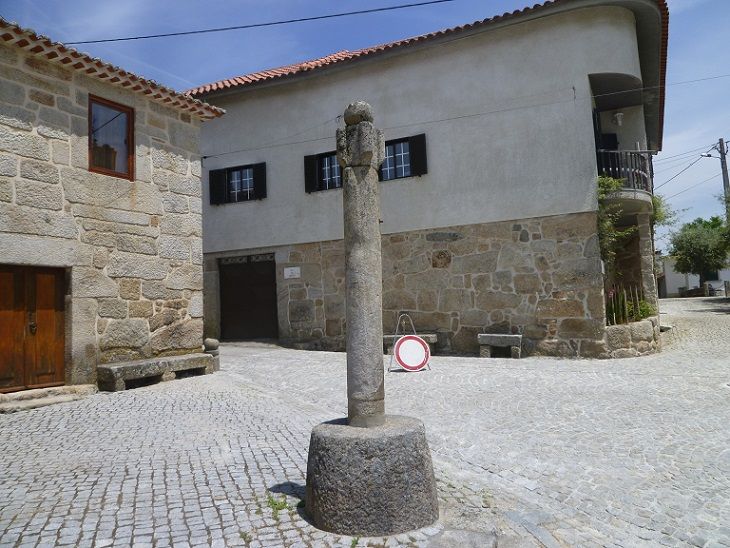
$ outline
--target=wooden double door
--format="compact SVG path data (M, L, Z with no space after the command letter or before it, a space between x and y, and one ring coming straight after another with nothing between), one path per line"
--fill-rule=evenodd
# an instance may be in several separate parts
M278 337L278 326L276 280L276 265L274 260L259 256L251 256L232 259L228 261L222 260L219 267L220 279L221 325L221 340L274 339Z
M63 269L0 265L0 392L5 392L60 385L64 384L64 302L65 274Z

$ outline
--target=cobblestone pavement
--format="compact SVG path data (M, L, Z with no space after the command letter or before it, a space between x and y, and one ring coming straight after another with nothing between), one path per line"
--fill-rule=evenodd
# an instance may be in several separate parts
M426 424L439 486L442 517L437 526L387 539L353 539L326 534L308 524L297 505L302 496L309 434L315 423L345 414L345 354L295 351L264 344L224 344L221 372L4 416L0 416L0 546L227 546L401 546L484 546L494 530L501 546L656 546L661 545L730 546L730 299L662 300L662 324L676 326L664 335L665 351L659 355L623 360L492 359L436 357L429 372L386 374L387 412L419 416Z

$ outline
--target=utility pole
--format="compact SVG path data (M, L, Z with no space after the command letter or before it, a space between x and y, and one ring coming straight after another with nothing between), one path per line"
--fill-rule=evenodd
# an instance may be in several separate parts
M730 223L730 178L728 174L727 157L726 158L727 153L726 146L723 138L719 138L718 145L716 148L720 155L721 167L722 171L724 195L726 214L726 219L729 225Z

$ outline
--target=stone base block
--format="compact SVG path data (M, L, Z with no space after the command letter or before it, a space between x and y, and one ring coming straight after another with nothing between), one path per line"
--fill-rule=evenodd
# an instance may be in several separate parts
M521 353L522 335L498 334L478 334L477 337L480 348L480 357L486 357L488 358L492 356L492 347L506 347L510 348L510 358L517 359L521 358Z
M211 373L215 371L215 361L212 355L199 353L185 355L162 357L151 359L99 365L97 371L99 389L105 391L118 391L125 390L127 381L157 377L163 381L175 379L178 373L184 371L193 371L198 370L202 373Z
M318 528L334 533L352 536L380 536L398 534L430 525L438 519L438 504L435 480L423 423L415 418L387 415L385 425L369 428L350 427L344 419L319 424L312 431L309 449L306 494L306 510Z

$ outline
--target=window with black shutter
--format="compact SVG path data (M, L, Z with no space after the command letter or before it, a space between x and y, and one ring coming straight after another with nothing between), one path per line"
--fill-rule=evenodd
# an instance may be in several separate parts
M264 199L267 195L266 180L266 163L261 163L215 170L211 170L209 174L210 194L210 203L214 205Z
M425 134L419 134L408 138L386 141L385 146L385 158L381 166L379 173L379 177L381 181L385 181L414 176L420 176L427 173L426 143Z
M305 172L305 191L308 193L319 191L328 190L342 187L342 175L340 166L338 162L336 152L334 151L316 155L308 156L304 157Z

